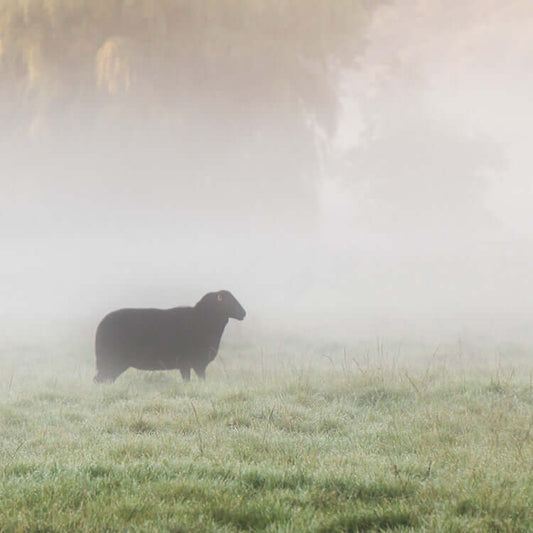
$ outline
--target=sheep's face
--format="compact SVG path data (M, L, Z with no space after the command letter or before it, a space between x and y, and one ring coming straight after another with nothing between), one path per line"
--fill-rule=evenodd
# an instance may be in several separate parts
M221 290L216 293L216 304L217 308L224 314L230 318L234 318L238 320L243 320L246 315L246 311L237 300L229 291L225 290Z
M197 305L207 306L218 314L230 318L234 318L238 320L243 320L246 315L246 311L232 294L226 290L222 290L220 291L206 294Z

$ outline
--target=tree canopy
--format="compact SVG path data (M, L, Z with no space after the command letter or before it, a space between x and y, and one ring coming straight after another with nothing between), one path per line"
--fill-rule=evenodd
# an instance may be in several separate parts
M367 0L346 0L331 2L320 0L9 0L0 6L0 91L3 138L19 135L49 139L80 138L79 150L88 140L110 146L117 142L122 147L133 141L139 162L136 167L173 168L173 180L185 180L190 191L205 182L222 194L226 191L249 189L245 196L281 200L286 195L309 201L313 195L313 184L317 171L313 131L319 127L331 135L338 119L338 77L343 69L353 68L364 46L366 29L379 2Z

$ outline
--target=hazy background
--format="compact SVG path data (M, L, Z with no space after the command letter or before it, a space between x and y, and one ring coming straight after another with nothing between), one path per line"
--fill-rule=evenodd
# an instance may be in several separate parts
M193 305L207 290L230 289L249 312L239 330L305 332L341 340L376 335L485 335L530 342L533 323L533 188L531 160L533 101L533 16L530 0L463 0L345 1L175 0L7 0L0 3L0 313L4 337L25 324L46 328L52 321L81 320L90 325L116 307Z

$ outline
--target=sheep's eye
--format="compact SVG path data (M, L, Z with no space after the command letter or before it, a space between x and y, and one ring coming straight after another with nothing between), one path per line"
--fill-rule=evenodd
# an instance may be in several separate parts
M222 297L219 293L219 295L217 295L217 299L219 302L222 301Z

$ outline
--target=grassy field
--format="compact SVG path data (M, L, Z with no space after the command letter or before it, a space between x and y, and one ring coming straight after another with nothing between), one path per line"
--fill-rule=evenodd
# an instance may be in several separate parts
M533 362L528 354L484 357L456 345L412 357L380 343L373 347L353 349L332 346L314 350L297 344L274 349L228 344L208 370L208 381L183 384L176 372L142 373L130 369L114 385L96 386L91 382L94 371L90 347L42 349L7 346L1 349L0 400L0 531L9 531L313 531L533 531Z

